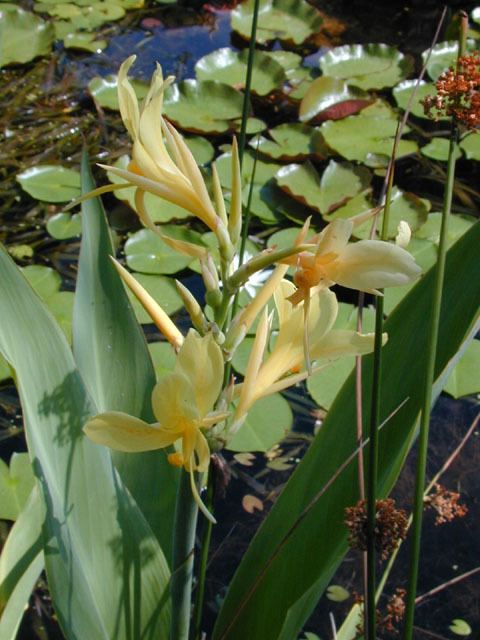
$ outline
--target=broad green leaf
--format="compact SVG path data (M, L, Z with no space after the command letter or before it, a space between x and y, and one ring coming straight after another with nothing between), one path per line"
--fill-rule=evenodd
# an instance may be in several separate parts
M138 273L133 276L158 303L164 311L170 315L182 308L183 304L181 297L178 293L173 279L161 276ZM137 319L142 324L149 324L153 322L151 318L137 299L129 290L128 295Z
M354 504L358 498L356 464L349 464L324 494L319 494L337 469L356 450L354 377L351 376L343 387L317 436L256 535L241 563L227 593L213 633L213 640L235 640L247 637L276 640L280 637L293 637L299 632L347 551L347 531L343 523L345 507ZM391 415L380 436L379 496L387 495L396 480L406 454L413 441L418 413L421 405L422 387L426 363L425 345L429 325L424 321L430 312L433 279L434 273L431 269L404 299L387 321L385 328L390 338L384 349L381 394L381 422ZM476 223L448 252L435 375L440 376L458 350L473 320L478 317L480 298L480 280L470 276L476 269L477 258L475 249L480 241L480 224ZM368 425L371 389L372 357L367 355L363 360L364 418ZM287 620L290 636L280 635ZM285 590L281 575L288 576L289 588Z
M449 153L450 141L446 138L433 137L429 143L420 148L420 152L425 156L438 161L447 162ZM461 152L457 145L455 149L455 156L457 160L461 156Z
M236 53L230 47L225 47L208 54L198 60L195 66L195 72L198 80L214 80L238 88L244 88L247 70L248 54L248 48ZM277 62L262 51L255 51L253 62L251 91L263 97L276 89L281 89L286 79L283 67Z
M443 390L456 398L480 392L480 380L478 374L480 370L480 340L473 340L468 347L453 370Z
M415 98L412 103L410 109L410 113L415 116L421 118L428 119L428 117L425 113L423 105L420 103L428 96L432 96L436 94L436 88L434 83L426 83L425 81L421 81L416 90ZM405 80L397 85L392 92L397 104L402 110L406 110L411 96L417 84L418 80L415 79L411 80ZM440 116L438 120L447 120L448 116Z
M42 524L44 516L44 510L38 487L35 486L17 520L10 531L0 556L0 637L4 640L15 640L26 607L36 581L44 567Z
M434 81L440 76L442 72L455 65L458 52L458 41L444 41L436 44L433 48L430 55L430 49L425 50L422 54L422 59L424 63L429 55L429 61L427 65L427 73ZM471 52L476 48L474 40L468 39L466 45L466 51Z
M183 138L192 153L198 165L206 165L212 160L215 154L215 149L211 142L204 137L196 135L198 136L187 137ZM184 213L191 215L188 211Z
M391 154L397 126L397 115L389 108L377 101L376 103L362 110L359 114L347 117L341 120L324 122L320 129L326 143L331 149L347 159L362 162L369 161L369 166L384 166L374 156L380 156L388 159ZM398 145L397 158L417 152L418 144L412 140L401 140ZM403 132L408 133L408 127Z
M310 36L318 31L323 21L320 13L304 0L261 0L256 35L256 43L263 44L276 39L291 44L301 44ZM250 39L254 5L254 0L247 0L247 2L241 3L232 11L231 18L232 29L248 40Z
M46 226L47 232L55 239L60 240L69 239L80 235L82 224L80 214L58 213L48 219Z
M93 99L103 108L119 111L119 107L117 91L117 75L109 75L105 77L95 77L90 80L88 84L88 89ZM148 91L148 84L137 80L131 80L131 84L139 100L143 99L146 95Z
M133 270L148 274L172 274L184 269L192 262L192 258L178 253L168 245L155 233L149 229L143 229L132 234L125 244L125 252L128 266Z
M337 162L331 159L322 175L320 185L321 192L318 204L321 212L327 215L336 209L344 205L352 198L369 187L372 177L372 175L368 168L361 166L356 166L347 162Z
M449 630L456 635L467 636L471 634L472 630L469 624L465 620L461 619L454 619L449 627Z
M0 67L15 63L26 63L38 56L49 55L54 39L54 31L52 25L31 13L20 8L5 10L0 4Z
M150 343L148 347L157 378L168 372L173 371L176 361L176 357L172 347L167 341L163 341L159 342Z
M342 79L328 76L321 76L313 81L309 86L302 99L299 110L299 118L301 122L335 119L349 115L367 106L373 102L369 99L369 95L356 87L349 87L347 83ZM337 111L338 117L332 117ZM349 106L353 111L348 112Z
M393 86L409 75L413 68L412 60L404 55L395 47L377 43L373 44L357 44L340 46L329 50L320 60L320 67L324 75L346 80L349 84L365 90L372 89L380 89Z
M229 85L213 81L186 80L178 84L173 85L165 92L164 107L164 112L166 116L182 129L196 133L224 133L236 129L238 125L232 121L241 117L243 104L243 97L241 93Z
M466 136L462 139L459 145L465 155L467 159L473 160L480 161L480 140L477 132L473 132Z
M267 131L270 139L263 136L259 136L251 140L249 144L253 149L257 149L260 153L277 160L286 161L303 160L310 156L324 157L324 146L322 137L318 130L300 123L294 123L290 124L283 124Z
M249 412L246 420L227 446L229 450L237 452L257 451L266 452L286 436L292 425L293 417L289 404L280 394L273 394L257 401Z
M10 465L8 465L2 460L0 460L0 519L12 520L16 520L19 514L23 509L35 482L31 463L27 453L13 453L10 460Z
M338 585L330 585L327 589L326 594L327 598L332 601L337 602L342 602L350 597L350 592L342 586Z
M34 250L32 246L27 244L16 244L14 245L8 245L7 249L10 255L16 260L21 260L33 257L34 253Z
M279 187L302 204L307 205L320 213L320 199L321 195L320 180L320 176L311 162L308 161L303 164L290 164L283 167L276 173L276 181Z
M66 637L129 640L132 636L132 625L146 638L167 637L169 620L167 589L169 572L159 544L138 507L124 487L112 465L109 451L85 439L82 428L87 418L99 412L86 390L63 334L3 248L0 252L0 298L3 312L0 333L0 350L16 371L30 453L46 507L46 516L44 524L45 558L48 580L58 619Z
M88 51L92 53L99 53L108 46L107 40L102 39L96 40L97 35L92 33L79 32L69 33L63 38L64 48L84 51Z
M74 352L78 368L83 377L99 411L122 411L149 421L154 421L151 406L151 392L155 382L155 375L143 333L135 317L123 285L110 259L114 252L104 211L98 199L90 199L82 204L83 235L79 263L74 314ZM113 459L123 481L134 497L153 531L160 541L166 557L170 558L177 471L167 463L164 451L159 450L138 454L113 452ZM95 188L85 153L82 162L82 191L87 192Z
M66 168L59 165L36 165L18 174L16 179L20 184L23 190L30 194L33 198L54 203L61 202L65 202L79 196L80 192L80 176L78 171Z
M61 285L61 277L59 273L52 268L41 265L28 265L21 270L29 283L39 296L45 301L59 290Z

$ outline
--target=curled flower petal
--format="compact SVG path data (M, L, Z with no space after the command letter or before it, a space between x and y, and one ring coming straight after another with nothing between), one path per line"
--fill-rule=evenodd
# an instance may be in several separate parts
M141 420L124 413L112 411L98 415L90 419L84 427L84 432L93 442L107 446L115 450L127 452L140 452L153 450L170 446L179 437L178 432L167 433L158 425L151 425Z

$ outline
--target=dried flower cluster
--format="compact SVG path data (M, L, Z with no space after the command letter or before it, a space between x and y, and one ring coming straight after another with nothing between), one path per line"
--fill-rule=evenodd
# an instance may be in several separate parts
M407 527L407 517L405 511L395 507L394 499L376 500L375 547L381 555L382 559L387 559L397 546L399 540L405 538ZM367 546L367 518L366 501L363 500L358 502L355 506L346 508L345 513L346 516L345 521L346 525L349 530L349 544L351 548L355 548L361 550L366 550Z
M468 510L466 506L457 502L461 498L459 493L450 491L441 485L439 484L435 484L435 492L425 498L425 504L430 507L436 510L437 514L435 521L436 526L449 522L458 517L463 517L467 514Z
M382 632L386 632L394 634L398 633L398 626L405 614L405 602L406 590L402 588L397 588L395 592L389 599L386 608L387 613L383 616L381 612L377 607L376 612L376 619L378 630ZM356 625L356 639L364 638L364 619L362 615L360 622ZM364 604L364 598L358 594L354 594L356 603L363 608Z
M454 117L458 124L463 125L472 131L480 125L480 57L476 51L470 55L466 55L459 58L456 72L453 67L440 75L436 82L437 96L427 96L422 102L426 115L435 119L442 115ZM431 111L436 110L436 115Z

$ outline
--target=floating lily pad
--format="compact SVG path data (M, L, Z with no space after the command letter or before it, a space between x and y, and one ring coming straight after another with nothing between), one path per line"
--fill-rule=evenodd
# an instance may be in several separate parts
M305 159L310 156L324 157L325 147L322 136L318 130L303 124L297 123L283 124L267 131L271 139L263 137L255 138L250 141L250 146L265 155L277 160L290 161L295 160L300 161Z
M181 255L175 251L169 246L156 234L148 229L144 229L132 234L125 244L125 253L128 266L133 270L148 274L173 274L186 268L192 261L191 257ZM184 238L192 242L190 235Z
M253 135L259 133L263 131L267 128L267 124L262 120L258 118L254 117L248 117L247 120L246 133L249 135ZM241 127L241 120L236 119L234 121L236 125L239 131Z
M32 246L27 244L15 244L13 245L8 245L7 248L9 254L16 260L22 260L33 257L34 253L34 250Z
M444 41L436 44L433 48L427 66L427 74L435 81L441 74L441 73L449 68L455 66L458 53L458 41ZM468 38L466 45L466 51L471 53L475 48L475 41ZM428 49L422 53L422 61L425 62L429 52L429 49Z
M68 33L63 39L65 48L86 51L94 53L98 53L107 47L107 41L102 39L100 40L96 40L96 34L84 32L76 32L72 33Z
M185 142L194 156L196 162L200 165L206 165L213 159L215 152L213 145L204 137L200 136L184 137Z
M69 342L71 342L72 332L72 324L74 301L74 293L70 291L58 291L46 300L46 303L60 327L65 334Z
M392 47L385 44L356 44L352 45L345 45L334 48L327 52L320 61L320 67L324 75L347 80L349 84L366 90L371 89L380 89L393 86L409 75L413 68L412 61L401 53L396 47Z
M178 311L183 305L181 297L178 293L173 279L168 278L156 275L138 273L133 276L158 303L166 313L170 315ZM136 315L138 321L142 324L148 324L152 323L152 319L144 309L134 294L128 289L128 294Z
M280 394L273 394L257 401L250 411L245 422L229 443L227 449L237 452L256 451L265 452L284 438L291 428L293 417L289 404Z
M52 25L31 13L18 8L14 10L4 10L0 4L0 67L18 63L25 63L39 56L47 55L51 50L54 39L54 30Z
M164 112L166 116L182 129L198 133L225 133L236 128L232 120L242 117L243 95L232 87L226 84L210 81L186 80L178 84L172 85L166 93L164 101Z
M68 201L80 195L80 175L78 171L55 165L37 165L25 170L16 177L22 188L34 198L52 203Z
M424 113L424 108L420 101L425 99L428 96L432 96L436 94L436 88L434 84L421 81L417 89L415 98L411 106L410 113L418 118L431 119ZM393 95L397 104L401 109L406 110L411 95L418 81L414 79L415 80L406 80L398 84L393 90ZM444 116L440 116L437 120L448 120L448 117Z
M457 635L463 636L467 636L471 634L472 630L469 624L465 620L461 619L454 619L449 627L451 632Z
M368 168L354 165L347 162L338 162L331 160L322 175L320 185L319 208L322 213L326 215L330 214L336 209L346 204L346 202L366 189L370 184L372 175Z
M343 80L338 78L326 76L322 76L312 82L309 86L301 102L299 112L299 119L303 122L311 121L336 120L356 113L373 102L369 98L368 94L357 88L349 87L347 83Z
M117 75L109 75L105 77L94 77L88 84L88 89L92 97L102 108L113 110L119 110L117 90ZM146 95L148 91L148 84L134 79L131 83L139 100L143 99Z
M369 166L385 166L385 161L390 157L397 126L397 116L391 109L379 101L364 109L361 113L336 121L325 122L320 129L328 146L340 155L349 160L355 160L361 162L369 162ZM409 154L415 153L418 149L417 142L402 139L398 146L397 159ZM405 127L403 132L408 134L409 128Z
M480 161L480 136L477 132L473 132L462 139L460 143L460 147L464 153L467 159L472 160Z
M450 216L447 231L447 242L449 246L466 233L475 222L475 218L456 214ZM441 212L430 212L426 223L421 226L415 233L415 237L428 240L437 244L439 243L442 214Z
M339 585L330 585L327 589L326 593L326 597L330 600L334 602L340 602L344 601L350 597L350 592L346 589Z
M69 32L74 32L80 30L91 31L106 23L121 19L125 14L125 9L116 0L105 1L99 2L84 3L77 2L73 3L55 2L37 2L34 6L35 12L46 13L65 22L69 27Z
M267 51L263 53L282 66L286 77L291 84L297 84L303 80L311 77L311 69L302 65L303 58L300 55L290 51L278 50L273 51Z
M4 461L0 459L0 519L11 520L15 521L23 508L35 483L35 479L28 453L13 453L11 457L9 467Z
M447 162L449 153L450 141L445 138L433 137L428 144L420 148L420 152L425 156L435 160ZM457 145L455 149L455 156L457 159L461 156L461 152Z
M53 216L47 221L46 228L48 233L54 238L58 240L63 240L73 238L81 235L82 227L82 223L80 214L58 213Z
M151 356L157 379L174 369L176 362L176 355L170 343L164 341L147 344Z
M248 55L248 48L236 53L230 48L226 47L215 51L205 56L198 61L195 66L196 77L200 80L215 80L237 88L244 88L247 71ZM286 80L286 76L283 67L271 57L260 51L255 51L253 62L252 82L251 91L263 97L275 90L281 88Z
M455 398L456 398L480 392L480 377L477 375L480 370L480 340L475 339L470 344L452 371L443 390Z
M261 0L257 26L256 39L257 43L263 44L276 39L291 44L301 44L308 38L319 30L323 22L321 14L308 3L303 0ZM254 7L254 0L250 0L239 5L232 11L231 18L232 29L246 39L250 39Z

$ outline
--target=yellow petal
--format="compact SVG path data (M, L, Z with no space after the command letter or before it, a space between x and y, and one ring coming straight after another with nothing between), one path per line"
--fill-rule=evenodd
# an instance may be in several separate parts
M211 453L206 439L204 435L198 430L196 436L196 440L194 449L197 460L196 463L196 471L203 472L207 471L210 463L210 459Z
M353 230L353 225L351 221L346 219L339 219L332 222L323 230L319 236L317 248L317 255L328 253L338 253L343 250L346 246Z
M84 428L84 432L93 442L107 446L115 450L127 452L137 452L148 451L166 447L172 444L179 436L178 434L166 432L158 425L152 425L122 412L107 412L96 416L89 420Z
M198 492L196 484L193 469L190 472L190 481L192 493L195 501L200 510L207 519L214 524L217 522L213 515L210 513L202 501Z
M152 392L152 404L154 415L164 429L170 429L183 435L183 431L190 428L190 424L199 420L200 416L195 402L194 391L189 379L181 373L174 372L163 375L155 386Z
M362 355L373 352L374 346L374 333L362 335L354 331L344 330L332 330L311 349L312 358L316 360L325 359L335 359L341 356ZM382 341L383 345L387 340L387 334L382 334Z
M170 237L160 233L160 237L165 243L176 251L184 255L199 259L206 259L208 252L207 248L203 246L197 244L184 241Z
M138 137L139 121L139 112L138 101L135 92L128 79L128 71L135 61L136 56L132 55L121 64L119 71L117 85L118 100L122 119L132 138Z

